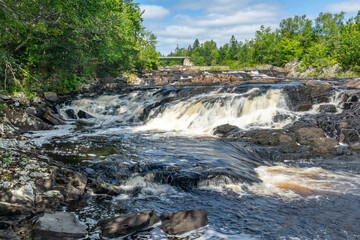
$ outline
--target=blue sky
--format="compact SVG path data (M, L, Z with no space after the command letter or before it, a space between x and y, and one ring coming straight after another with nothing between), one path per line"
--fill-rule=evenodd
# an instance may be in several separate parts
M305 14L311 19L316 18L320 12L327 12L338 13L341 11L347 12L347 16L355 16L360 8L360 0L135 0L144 12L143 17L145 27L154 33L158 38L158 50L163 54L167 54L175 49L176 46L185 47L193 43L197 37L201 42L208 40L214 40L220 45L229 41L232 34L239 40L243 41L252 38L261 25L269 26L273 29L276 29L282 19L296 15L301 15Z

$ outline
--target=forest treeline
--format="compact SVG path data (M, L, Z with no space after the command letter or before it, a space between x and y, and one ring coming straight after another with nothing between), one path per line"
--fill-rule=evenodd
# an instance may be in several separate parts
M0 90L10 92L23 92L29 94L45 91L54 91L60 93L71 91L87 80L97 77L112 76L119 76L122 72L146 68L156 68L159 54L156 50L156 37L145 30L142 24L141 11L138 5L131 0L0 0Z
M360 10L357 16L345 21L344 13L337 14L325 13L320 13L318 17L314 20L310 20L305 16L296 16L282 20L279 28L273 31L270 27L261 26L260 30L257 31L254 38L243 42L236 40L234 36L231 37L230 42L218 47L215 41L207 41L201 44L198 39L191 45L187 48L179 48L178 46L170 56L191 56L191 60L197 65L225 65L233 67L249 67L257 65L269 64L277 66L283 66L290 61L294 59L301 62L304 69L311 66L318 69L330 67L336 64L340 65L343 72L348 71L360 73Z

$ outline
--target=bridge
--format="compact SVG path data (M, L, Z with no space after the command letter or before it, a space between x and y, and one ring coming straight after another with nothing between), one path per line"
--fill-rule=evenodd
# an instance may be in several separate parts
M167 61L176 60L182 60L182 66L192 66L194 65L192 61L189 60L189 57L185 56L178 56L174 57L159 57L159 60L169 60Z

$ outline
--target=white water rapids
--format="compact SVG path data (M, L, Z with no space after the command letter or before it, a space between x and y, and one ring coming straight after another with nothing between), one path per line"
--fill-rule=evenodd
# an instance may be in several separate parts
M242 129L257 128L280 128L291 122L296 115L288 109L285 98L280 89L271 89L264 92L257 88L253 88L243 93L223 93L218 90L173 101L163 106L154 107L149 113L150 119L141 126L133 129L137 131L162 131L197 136L208 136L212 135L213 129L219 125L228 124L236 126ZM83 99L74 101L72 106L67 106L62 109L62 117L68 118L65 111L70 108L74 109L77 113L80 109L89 113L95 117L102 120L106 123L119 122L139 121L143 113L145 108L164 99L163 95L152 90L143 92L133 92L126 96L115 95L109 96L103 96L93 99ZM285 116L285 118L276 121L276 116ZM176 96L175 92L170 94L167 98Z

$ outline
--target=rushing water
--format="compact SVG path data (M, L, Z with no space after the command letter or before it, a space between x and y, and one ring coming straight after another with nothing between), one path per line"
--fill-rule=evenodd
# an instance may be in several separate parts
M334 159L289 159L283 162L272 162L263 148L245 142L223 140L213 136L213 129L217 126L228 123L244 129L269 128L281 128L298 118L298 114L289 110L280 88L269 85L265 86L219 87L198 87L134 89L128 92L88 98L81 97L61 109L62 117L67 118L66 109L83 110L93 115L95 119L76 121L68 119L70 124L50 131L36 132L30 135L35 143L42 145L48 154L54 158L75 166L92 178L100 178L121 188L123 193L111 198L104 198L95 194L67 210L79 213L80 220L88 226L89 239L101 239L96 221L112 216L150 209L160 214L198 208L208 209L209 226L182 236L168 237L157 228L133 235L127 239L349 239L360 239L360 165L356 159L341 161Z

